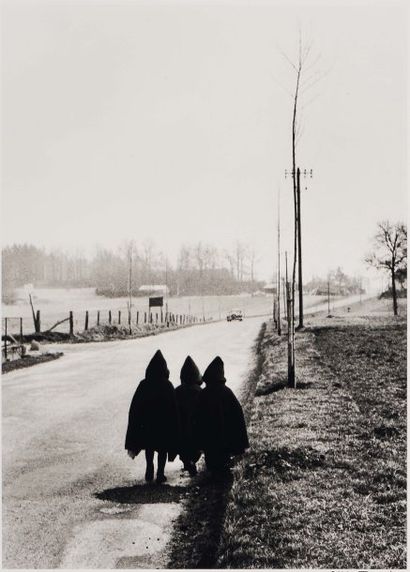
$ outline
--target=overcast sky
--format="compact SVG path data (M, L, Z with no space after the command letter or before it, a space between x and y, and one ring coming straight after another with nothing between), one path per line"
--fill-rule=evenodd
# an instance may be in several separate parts
M90 254L97 243L114 247L129 237L140 242L149 236L174 262L180 244L202 240L227 249L238 239L252 244L258 252L258 277L269 278L274 261L277 192L280 187L284 248L291 249L292 211L292 182L283 175L291 165L291 119L295 73L283 55L296 60L300 28L304 44L312 42L311 72L324 77L303 96L300 121L303 129L297 152L299 166L313 169L314 177L302 186L305 277L339 266L351 274L364 271L362 260L378 219L406 219L406 2L256 2L183 2L76 0L2 0L2 243L27 242L46 247L81 248Z

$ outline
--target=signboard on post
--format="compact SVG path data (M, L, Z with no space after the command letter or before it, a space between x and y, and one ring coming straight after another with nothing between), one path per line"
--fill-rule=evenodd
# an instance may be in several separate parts
M163 296L159 296L161 297L149 297L149 308L154 307L163 307Z

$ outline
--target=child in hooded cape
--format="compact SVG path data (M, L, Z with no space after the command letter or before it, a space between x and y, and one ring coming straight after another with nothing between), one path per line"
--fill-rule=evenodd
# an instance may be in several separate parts
M174 387L169 380L169 370L162 354L159 349L150 361L146 370L145 379L141 381L136 390L130 406L128 427L126 436L125 447L132 459L141 451L145 449L146 463L145 481L149 482L154 479L154 452L158 451L157 483L162 483L166 481L164 473L166 460L173 461L177 454L179 439L179 419Z
M207 469L213 472L219 472L227 468L231 456L242 454L249 446L247 432L242 407L230 388L226 387L226 380L224 376L224 363L218 355L208 367L203 376L206 386L199 395L195 418L195 434L199 448L204 451Z
M179 452L180 459L184 464L184 469L188 471L191 476L197 475L196 463L199 459L201 453L196 444L193 432L193 426L192 424L193 416L201 389L202 379L198 368L190 356L187 356L180 373L181 385L176 388L175 391L179 412L181 424L181 436Z

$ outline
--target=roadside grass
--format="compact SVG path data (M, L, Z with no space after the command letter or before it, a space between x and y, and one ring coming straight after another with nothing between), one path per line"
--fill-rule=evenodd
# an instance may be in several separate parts
M299 389L286 388L286 341L283 336L279 344L270 324L261 345L263 361L250 427L251 450L234 469L234 480L229 496L218 555L217 568L406 568L406 327L404 322L388 324L376 320L376 326L350 325L346 319L341 326L311 328L297 334L297 376Z
M38 356L29 356L29 355L14 360L8 361L2 363L2 373L5 374L12 371L23 368L30 367L37 364L43 363L57 359L64 355L63 352L48 352Z

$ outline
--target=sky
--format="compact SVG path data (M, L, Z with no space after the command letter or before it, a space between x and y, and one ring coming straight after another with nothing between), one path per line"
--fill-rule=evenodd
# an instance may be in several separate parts
M239 239L257 250L257 277L269 280L276 262L276 230L279 192L283 251L292 251L292 181L284 175L291 166L291 123L295 73L288 60L297 61L299 41L312 48L301 78L314 85L299 98L300 137L297 148L297 165L313 170L313 179L302 179L302 225L304 276L308 278L341 266L348 274L366 274L364 259L379 219L406 220L407 161L406 136L407 19L405 1L296 2L84 0L2 0L2 244L29 242L45 248L80 249L90 256L98 243L114 249L128 238L140 243L149 237L175 263L180 244L211 243L222 249L230 249Z

